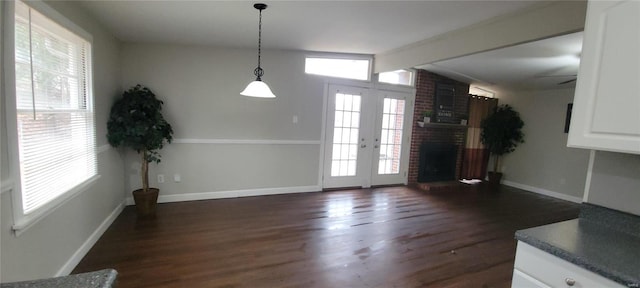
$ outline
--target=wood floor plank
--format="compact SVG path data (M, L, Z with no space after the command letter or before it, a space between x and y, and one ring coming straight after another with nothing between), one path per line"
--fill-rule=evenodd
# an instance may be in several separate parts
M425 192L406 187L385 187L372 189L362 189L159 204L157 219L136 219L134 207L127 207L73 271L78 273L112 267L119 272L118 287L463 287L509 287L511 278L516 244L514 237L515 230L576 218L580 205L502 186L499 192L486 188L465 188L436 192Z

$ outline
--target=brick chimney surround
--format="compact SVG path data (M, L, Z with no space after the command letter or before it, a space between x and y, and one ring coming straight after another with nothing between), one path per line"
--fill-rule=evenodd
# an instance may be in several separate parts
M465 126L448 124L425 125L425 127L419 127L417 122L423 120L423 112L428 110L435 111L434 103L436 87L437 83L453 85L455 90L455 98L454 115L458 118L469 113L469 84L464 83L436 74L421 69L417 71L416 86L416 93L414 109L413 126L411 142L408 179L409 185L418 186L418 176L420 153L420 146L424 143L428 142L433 143L447 143L457 145L458 149L456 164L456 179L460 179L463 151L466 139L467 130Z

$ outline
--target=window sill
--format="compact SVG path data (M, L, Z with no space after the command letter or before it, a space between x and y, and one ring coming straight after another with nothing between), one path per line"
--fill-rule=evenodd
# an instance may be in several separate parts
M100 175L95 175L54 200L33 212L27 215L24 215L16 219L12 228L16 237L18 237L28 229L41 220L75 197L86 191L98 181L101 177ZM14 209L21 209L18 207L14 207ZM15 189L11 192L17 192Z

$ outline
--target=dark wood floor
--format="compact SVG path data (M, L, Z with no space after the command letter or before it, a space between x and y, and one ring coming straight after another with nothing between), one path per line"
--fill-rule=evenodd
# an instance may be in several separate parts
M134 207L127 207L76 268L75 273L114 267L119 273L118 287L413 287L509 287L511 279L515 250L514 232L519 229L575 218L578 214L579 205L502 186L499 193L467 188L438 192L424 192L404 187L381 188L173 203L159 205L158 216L156 220L136 220Z

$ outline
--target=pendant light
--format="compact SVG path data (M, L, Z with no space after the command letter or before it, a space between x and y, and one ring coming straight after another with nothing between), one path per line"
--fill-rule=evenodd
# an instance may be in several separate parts
M259 26L258 49L258 65L254 72L255 77L256 75L256 80L248 84L248 85L240 94L244 96L266 98L274 98L276 97L266 83L262 81L261 77L264 75L264 70L260 67L261 61L261 37L262 15L262 10L266 9L268 5L261 3L257 3L253 5L255 9L259 10Z

